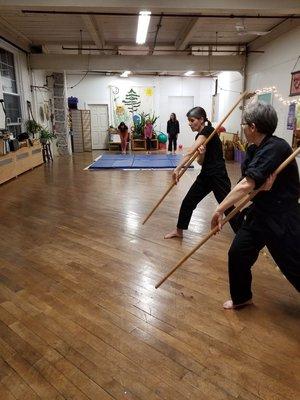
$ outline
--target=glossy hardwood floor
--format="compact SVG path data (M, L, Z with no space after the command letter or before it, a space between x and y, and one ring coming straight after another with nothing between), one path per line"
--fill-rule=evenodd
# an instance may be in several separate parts
M254 270L253 286L255 305L236 312L223 310L221 306L228 296L226 252L234 235L227 225L221 234L213 238L189 260L157 291L153 287L208 230L211 214L216 204L212 195L206 198L194 214L189 231L183 240L164 240L162 235L175 226L181 200L198 172L190 170L144 227L140 223L169 184L171 171L83 171L93 158L89 153L69 158L56 158L53 165L41 166L0 187L1 260L0 275L0 399L57 399L226 400L295 400L300 398L300 366L299 337L300 305L298 295L283 277L267 254L261 254ZM233 183L239 174L237 165L228 165Z

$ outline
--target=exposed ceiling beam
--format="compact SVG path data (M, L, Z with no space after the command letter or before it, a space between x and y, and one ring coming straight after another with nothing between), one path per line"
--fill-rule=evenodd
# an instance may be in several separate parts
M112 71L122 71L127 70L140 72L155 71L159 72L166 71L185 71L189 70L200 71L239 71L243 68L246 56L182 56L178 55L174 56L170 55L144 56L129 56L107 55L84 55L38 54L32 54L30 57L30 65L32 69L55 70L78 70L85 71L89 70Z
M211 12L223 10L238 11L254 11L257 13L272 11L276 10L276 13L282 13L285 15L289 13L299 13L299 0L268 0L261 1L261 0L206 0L172 0L154 0L150 1L144 0L131 0L124 7L124 0L102 0L100 3L99 0L85 0L84 5L81 0L47 0L47 2L42 2L39 0L0 0L0 6L4 9L9 9L29 7L40 9L58 8L75 9L87 10L88 8L99 9L118 10L125 7L128 10L138 11L144 8L149 8L153 11L162 12L191 12Z
M288 19L279 24L274 28L272 30L269 34L262 36L252 41L248 46L248 50L253 51L258 49L262 47L268 43L274 40L285 33L295 28L300 26L300 20L296 20Z
M12 41L17 45L28 50L30 45L32 44L32 41L28 38L21 32L16 29L2 17L0 17L0 31L2 35L2 36L7 37L7 39Z
M177 50L184 50L187 46L194 35L198 28L200 23L200 19L199 18L195 18L190 21L189 22L184 29L179 35L175 43L175 46Z
M96 46L96 47L101 48L105 46L104 39L101 35L98 29L98 27L94 16L82 15L82 18L85 24L85 25L89 32Z

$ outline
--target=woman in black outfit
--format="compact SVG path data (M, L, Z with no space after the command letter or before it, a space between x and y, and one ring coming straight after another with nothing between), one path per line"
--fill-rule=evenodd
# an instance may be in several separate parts
M216 209L211 222L211 227L220 229L224 211L237 202L254 189L262 190L253 199L253 204L244 211L245 217L228 253L228 267L231 299L222 304L225 309L232 309L252 303L252 292L251 288L252 278L251 269L258 257L260 250L266 245L281 271L298 292L300 291L300 206L298 202L300 191L299 173L295 159L281 172L276 177L273 173L281 163L285 161L293 151L285 140L274 135L278 120L275 109L270 104L258 103L253 105L249 105L244 112L243 118L244 133L248 142L252 144L248 147L245 161L242 166L242 179ZM271 191L268 186L268 182L271 183Z
M167 123L168 143L168 150L171 154L172 150L172 146L173 148L173 154L176 154L177 146L177 137L179 133L179 123L177 119L176 120L176 115L175 113L171 113L169 121Z
M165 239L176 237L183 238L183 230L188 229L189 224L192 214L198 203L212 191L218 203L222 202L231 189L231 184L226 169L225 162L223 157L222 144L216 133L204 149L203 144L207 138L213 131L214 129L207 117L205 110L201 107L193 107L187 114L190 128L195 132L198 132L195 139L195 144L193 145L173 172L173 179L177 184L180 171L198 148L201 154L198 158L198 161L202 166L201 172L183 200L180 210L176 229L165 235ZM237 229L237 217L230 223L235 232ZM225 212L228 213L234 208L232 207Z

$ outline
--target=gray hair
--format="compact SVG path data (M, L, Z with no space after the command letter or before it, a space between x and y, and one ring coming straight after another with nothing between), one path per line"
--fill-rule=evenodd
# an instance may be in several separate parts
M251 104L245 108L243 116L243 122L249 125L253 123L256 127L258 132L265 135L270 136L273 134L277 126L278 120L277 114L273 106L269 104L262 102L257 102L259 103Z

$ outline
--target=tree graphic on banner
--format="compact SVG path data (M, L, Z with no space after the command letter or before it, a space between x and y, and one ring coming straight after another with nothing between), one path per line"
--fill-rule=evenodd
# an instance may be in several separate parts
M125 98L126 99L121 101L126 105L130 112L132 114L137 111L141 103L140 99L140 95L139 95L132 89L126 94Z

